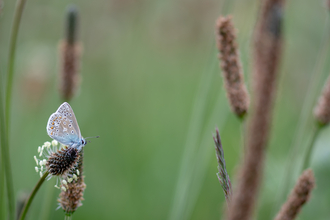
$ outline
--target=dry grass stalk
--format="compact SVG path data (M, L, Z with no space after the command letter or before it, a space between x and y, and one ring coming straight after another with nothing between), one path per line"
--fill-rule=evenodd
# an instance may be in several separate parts
M80 44L76 41L77 29L77 11L74 7L70 7L68 10L66 38L60 42L59 48L60 58L60 87L59 85L60 94L63 100L68 101L71 99L76 92L79 86L80 82L79 70L80 64L80 59L82 51Z
M64 187L67 189L64 191L62 190L59 196L59 197L58 201L62 209L69 215L74 213L78 207L82 206L83 196L84 191L86 187L86 184L84 183L83 168L83 149L82 149L79 154L80 155L78 163L76 168L79 170L79 175L77 175L77 178L72 180L73 181L64 185L62 183L61 188ZM74 174L73 172L72 175Z
M231 16L226 17L220 16L216 23L216 40L219 53L219 58L221 62L221 66L225 84L225 87L232 111L239 117L243 117L246 113L248 109L249 103L249 97L244 81L243 72L239 56L238 47L236 42L236 38L235 29L233 25Z
M315 180L313 172L311 169L306 169L299 178L295 186L284 205L282 207L280 211L275 218L275 220L294 220L297 215L302 207L308 200L311 194L312 189L315 187Z
M315 108L314 114L318 123L321 125L326 125L329 123L330 119L330 78L329 76L326 83L321 96L319 98L317 106Z
M246 152L239 174L237 187L234 191L227 218L229 220L247 220L252 218L253 213L260 185L262 175L265 152L269 137L273 104L277 78L282 46L281 23L282 25L282 8L285 0L266 0L263 4L260 16L256 27L254 39L254 55L253 98L248 125L246 145Z

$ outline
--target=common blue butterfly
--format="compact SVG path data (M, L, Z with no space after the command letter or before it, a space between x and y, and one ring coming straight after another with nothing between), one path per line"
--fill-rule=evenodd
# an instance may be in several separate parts
M87 144L86 140L82 137L76 118L72 109L70 105L66 102L62 103L56 112L51 115L49 119L46 127L48 135L62 144L71 147L76 148L80 152L81 148Z

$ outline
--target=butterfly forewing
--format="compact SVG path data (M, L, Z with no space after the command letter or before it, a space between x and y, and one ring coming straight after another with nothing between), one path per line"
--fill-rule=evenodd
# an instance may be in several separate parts
M50 137L56 140L65 145L72 145L72 143L76 143L80 141L81 139L81 135L79 127L73 111L71 107L68 103L64 102L57 110L56 112L51 115L48 121L47 126L47 132Z
M59 113L63 115L73 127L73 129L74 133L78 135L79 139L81 139L81 134L76 118L74 113L70 105L66 102L64 102L58 109L56 112L57 113Z

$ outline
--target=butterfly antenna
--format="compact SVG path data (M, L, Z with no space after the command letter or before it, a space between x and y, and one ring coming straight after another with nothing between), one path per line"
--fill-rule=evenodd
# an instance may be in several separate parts
M87 137L84 139L95 138L99 138L101 136L95 136L91 137Z

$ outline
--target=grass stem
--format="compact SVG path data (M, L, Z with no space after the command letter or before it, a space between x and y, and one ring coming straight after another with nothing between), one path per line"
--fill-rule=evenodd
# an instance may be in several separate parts
M214 57L212 64L208 66L212 70L207 70L203 75L198 93L196 97L191 118L191 120L189 124L189 128L182 159L174 196L174 200L170 212L169 220L177 220L182 219L186 209L187 203L187 197L189 193L187 188L187 184L191 181L191 176L193 164L193 158L195 158L198 146L198 143L200 143L200 138L202 131L203 124L205 117L205 106L211 91L211 86L213 78L213 75L216 64L216 57L214 54L214 50L212 50L212 57Z
M312 138L308 146L304 156L303 165L301 171L304 170L306 170L310 165L310 163L312 155L313 147L314 149L315 142L319 133L321 129L321 126L317 125L315 125L313 131Z
M9 218L10 220L14 220L15 214L15 209L13 185L12 180L12 176L10 162L9 158L8 137L7 131L6 128L6 121L4 109L4 105L3 107L4 102L3 97L2 90L0 90L0 143L2 162L2 168L0 169L4 170L3 174L1 178L5 178L5 183L7 195L7 202ZM5 187L3 186L1 185L1 187Z
M12 27L9 47L8 62L6 80L6 105L5 103L6 112L5 110L6 116L6 128L8 129L10 114L11 98L13 81L14 69L15 60L16 46L19 27L24 7L26 0L17 0L14 17Z
M272 217L276 212L285 199L291 186L297 165L296 165L299 158L297 156L301 148L308 123L310 122L313 105L318 92L319 92L317 88L319 87L322 74L321 70L325 63L327 53L329 49L330 44L329 37L329 15L327 12L323 30L323 34L322 39L320 45L320 50L318 54L317 62L314 68L307 91L299 117L296 131L295 131L293 143L290 149L287 161L283 182L277 197L277 199L273 208Z
M16 5L13 23L11 32L9 49L6 82L5 89L6 87L5 100L5 104L3 107L3 95L1 90L0 96L1 96L0 100L1 130L1 139L2 159L5 172L5 177L8 197L8 201L9 219L14 219L15 213L14 193L13 188L13 182L10 163L10 156L8 142L9 144L9 126L10 112L11 98L13 79L14 66L16 46L17 39L19 26L23 10L26 0L18 0Z
M183 219L191 219L191 215L192 215L197 202L204 182L208 167L210 163L214 158L214 144L210 134L216 123L221 132L225 126L227 122L228 116L230 113L229 111L223 103L226 103L226 98L223 93L219 93L219 97L213 108L211 115L207 123L195 158L193 162L191 179L189 187L189 196L186 210L185 215ZM218 113L221 112L221 114Z
M19 220L23 220L24 219L31 204L33 199L34 199L35 196L41 185L42 185L49 173L47 170L39 180L35 186L33 190L28 198L27 202L26 203L23 208L23 210L19 218Z
M5 198L4 194L5 184L5 176L3 163L1 161L0 166L0 219L5 219L5 213L6 215L5 208L5 204L4 202ZM2 155L0 151L0 159ZM1 149L1 145L0 143L0 147ZM0 136L1 138L1 134Z

